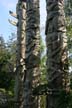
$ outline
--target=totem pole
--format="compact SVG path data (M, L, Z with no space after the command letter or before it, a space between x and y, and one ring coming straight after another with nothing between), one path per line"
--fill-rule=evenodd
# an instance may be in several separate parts
M27 11L26 26L26 62L25 60L26 64L26 78L24 84L24 108L38 108L38 103L39 105L38 100L39 98L36 96L35 98L32 94L32 88L36 87L39 83L40 77L40 68L39 70L40 63L40 20L39 5L39 0L27 0Z
M68 62L67 47L67 43L66 28L65 20L64 7L64 0L46 0L47 9L47 13L46 28L46 32L45 30L46 35L46 39L47 53L47 68L48 78L47 76L48 80L48 87L54 90L67 90L69 85L68 72ZM58 103L58 97L60 96L55 95L58 93L54 94L54 92L51 93L53 94L48 94L47 99L47 108L56 108L56 107Z
M25 45L26 31L26 0L19 0L17 6L16 10L18 22L17 25L17 65L16 74L15 89L15 99L16 103L15 108L23 108L24 96L24 85L25 71Z

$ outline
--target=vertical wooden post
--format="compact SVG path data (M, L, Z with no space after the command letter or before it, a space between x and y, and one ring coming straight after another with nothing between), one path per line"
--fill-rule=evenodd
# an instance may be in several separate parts
M24 91L25 95L23 96L25 96L24 103L24 108L38 108L38 97L33 97L32 92L32 87L36 87L39 83L40 77L40 71L39 67L40 63L40 20L39 5L39 0L27 0L27 17L26 21L27 19L26 28L26 79L24 85Z
M26 2L22 0L23 1L19 0L17 6L16 10L17 14L18 21L17 28L17 64L16 77L15 92L15 100L17 104L16 104L15 108L23 108L24 96L24 84L25 70L25 44L26 32L25 34L26 30Z
M67 43L66 28L65 21L64 6L64 0L46 0L47 8L47 14L46 29L46 38L47 54L47 66L48 80L48 84L49 88L54 89L66 89L68 85L69 82L68 77L68 64L67 49ZM58 96L51 94L53 95L48 95L47 98L47 108L56 108L56 106L58 103Z

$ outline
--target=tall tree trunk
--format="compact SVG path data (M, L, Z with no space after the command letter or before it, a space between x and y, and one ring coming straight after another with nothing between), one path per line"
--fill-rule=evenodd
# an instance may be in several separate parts
M15 100L17 103L15 108L17 107L18 108L23 108L24 96L24 84L25 70L25 60L24 62L25 58L25 40L26 36L25 32L26 28L25 29L26 25L26 2L22 0L23 1L19 0L17 6L17 11L16 9L17 13L18 21L17 27L18 25L17 30L17 68L16 73L17 71L16 76L16 82L15 87L16 85L15 90Z
M47 54L47 66L48 80L48 84L49 88L56 90L65 89L67 89L68 83L68 65L67 50L67 42L65 22L64 7L64 0L46 0L47 8L47 14L46 29L46 38ZM52 95L48 95L47 98L47 108L56 108L56 106L58 102L58 96L56 96L56 93L55 95L53 91Z
M25 92L24 99L24 108L38 108L38 97L34 97L32 94L32 87L35 87L39 84L40 74L39 66L40 62L40 26L39 28L40 24L40 20L39 7L39 0L27 0L27 17L26 21L27 19L26 25L27 23L26 28L26 78L24 84L24 94Z

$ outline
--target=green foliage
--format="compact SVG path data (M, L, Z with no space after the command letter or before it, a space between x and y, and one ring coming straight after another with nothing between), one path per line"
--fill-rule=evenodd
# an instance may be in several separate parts
M42 94L44 95L42 95L40 97L40 107L42 108L46 108L46 95L43 94L44 93L45 93L45 89L47 84L45 83L47 83L46 76L46 56L45 52L46 48L42 39L41 37L40 41L40 45L41 57L40 70L41 71L40 82L41 83L39 86L40 87L38 87L34 90L35 94L38 93ZM44 85L40 85L42 84L44 84Z
M10 40L7 45L9 46L7 46L3 43L5 43L3 38L1 36L0 41L1 45L0 46L0 93L4 95L4 94L7 95L7 102L6 102L3 104L0 103L0 107L3 108L13 108L14 103L13 99L14 95L14 87L15 81L13 73L15 62L16 64L15 59L16 61L16 57L15 52L16 54L15 49L16 47L15 44L16 46L15 42Z
M65 5L65 11L66 15L71 16L72 14L72 0L66 0L68 1L64 1L66 2Z
M66 24L67 34L68 38L72 38L72 21L71 17L67 16L66 19Z
M46 83L47 82L46 77L46 57L45 50L46 48L42 39L41 37L40 42L41 47L40 45L41 55L41 61L40 65L41 77L39 78L41 78L40 82L42 83Z
M67 31L68 43L68 53L69 61L69 65L71 68L72 64L72 20L68 15L66 19L67 25L66 24Z
M8 45L8 50L11 56L11 60L10 61L15 68L16 64L16 55L17 45L16 34L14 33L13 32L9 38L8 43L7 41Z
M1 46L0 53L0 90L2 88L6 90L6 91L10 91L10 89L12 93L13 92L14 84L14 79L10 72L10 69L9 64L11 66L10 62L11 56L10 51L9 53L8 49L5 48L7 47L2 47L5 45L1 44L2 48Z
M13 81L14 83L13 78L10 73L8 67L8 61L10 57L10 55L8 53L7 55L2 53L2 57L0 54L0 88L6 88L4 89L8 90L13 87ZM12 88L12 90L13 90L13 89Z
M41 106L39 107L43 108L46 108L46 95L42 95L44 96L41 96Z
M59 94L58 99L58 103L56 108L72 108L72 93L71 92L67 93L65 91L61 91Z

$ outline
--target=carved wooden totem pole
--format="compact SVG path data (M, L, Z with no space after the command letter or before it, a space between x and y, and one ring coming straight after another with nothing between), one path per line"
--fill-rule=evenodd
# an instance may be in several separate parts
M26 64L26 75L24 85L24 94L25 92L24 97L24 108L38 108L38 97L33 97L32 92L32 88L37 86L39 83L40 75L40 71L39 67L40 63L40 26L39 28L40 24L40 20L39 5L39 0L27 0L27 16L26 21L27 19L26 24L26 62L25 60Z
M49 88L53 89L54 90L62 90L66 89L67 90L69 81L68 78L68 64L67 49L67 43L66 28L65 21L64 6L64 0L46 0L47 17L46 26L46 38L47 54L47 65L46 63L47 67L48 79L48 84ZM52 93L47 96L47 108L56 108L56 106L58 103L58 96L55 95L57 94Z
M17 64L16 77L15 92L15 98L16 104L15 108L23 108L24 98L24 84L25 70L25 45L26 31L26 1L24 0L19 0L17 6L16 11L18 20L17 27Z

